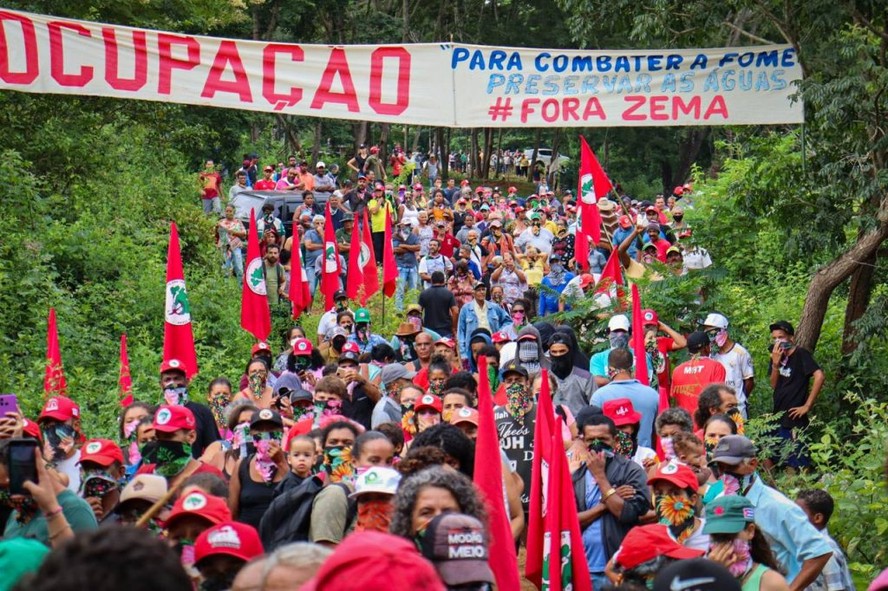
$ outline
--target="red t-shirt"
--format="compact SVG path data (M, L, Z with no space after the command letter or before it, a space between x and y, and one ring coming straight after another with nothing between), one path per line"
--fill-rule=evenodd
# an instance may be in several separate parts
M440 253L447 258L452 258L454 254L461 244L452 234L446 233L443 238L439 239L440 243Z
M676 367L672 374L671 396L680 407L689 411L692 415L697 409L699 395L703 388L712 383L724 382L726 375L725 369L719 362L703 357L683 363Z
M254 190L275 190L276 185L275 181L262 179L257 181L254 185Z
M222 183L221 175L217 172L205 173L207 172L200 172L200 178L203 188L202 199L212 199L219 196L219 192L218 190Z

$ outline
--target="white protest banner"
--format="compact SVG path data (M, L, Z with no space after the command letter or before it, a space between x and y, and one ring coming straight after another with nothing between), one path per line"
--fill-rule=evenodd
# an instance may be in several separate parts
M768 124L803 122L803 105L790 99L802 74L794 48L786 46L648 51L583 51L498 48L455 44L398 44L371 46L331 46L224 39L146 30L0 9L0 88L25 92L116 97L331 118L452 127L572 127Z

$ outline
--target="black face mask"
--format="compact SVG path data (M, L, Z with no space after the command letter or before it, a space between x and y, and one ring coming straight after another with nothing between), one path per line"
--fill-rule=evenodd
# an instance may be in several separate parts
M683 215L677 215L673 216L674 221L679 222L683 219Z
M212 577L201 582L199 589L201 591L226 591L232 588L234 579L236 578L237 570L232 572L223 574L217 573Z
M565 379L569 376L573 369L572 356L569 351L567 353L559 356L550 356L550 360L552 372L560 379Z

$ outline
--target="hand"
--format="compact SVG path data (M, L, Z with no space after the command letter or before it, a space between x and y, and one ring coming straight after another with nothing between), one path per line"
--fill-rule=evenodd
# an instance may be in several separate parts
M630 485L621 485L615 489L617 496L625 500L629 500L633 498L635 494L635 489Z
M6 418L0 419L0 439L14 438L18 438L22 437L24 422L21 414L14 412L6 412Z
M45 513L51 512L58 507L57 496L65 490L65 486L60 482L54 471L48 470L45 466L45 461L39 450L35 448L34 452L38 478L38 484L29 480L24 482L24 487L33 497L41 511Z
M577 439L573 441L570 447L567 451L569 463L569 469L571 473L575 472L578 468L584 464L589 457L589 453L582 441Z
M656 456L652 456L643 460L643 467L646 471L655 466L659 464L659 460Z
M272 460L276 463L280 464L285 461L284 453L279 442L271 441L269 445L269 454Z
M589 452L589 457L586 461L587 468L594 477L604 476L605 474L606 461L604 452Z
M104 511L102 501L102 499L97 497L86 497L85 499L90 506L93 511L97 521L101 520L104 515Z
M779 343L775 343L771 352L770 358L773 366L777 366L780 362L783 356L783 352L779 345Z
M313 388L316 384L317 380L314 374L310 371L306 371L299 375L301 379L308 384Z
M791 419L800 419L807 415L811 408L809 405L806 404L801 406L795 407L789 409L788 414Z
M726 568L730 567L733 563L737 561L737 557L733 550L733 546L730 543L726 544L714 544L710 549L707 558L722 565Z

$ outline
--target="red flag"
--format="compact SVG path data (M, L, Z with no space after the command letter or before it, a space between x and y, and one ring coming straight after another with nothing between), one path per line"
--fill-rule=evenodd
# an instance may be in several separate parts
M549 469L548 485L544 523L545 531L542 588L553 591L560 591L570 589L574 591L592 591L592 586L583 546L571 477L566 456L562 442L562 418L557 416L551 437L552 463Z
M624 284L625 284L619 259L619 255L616 248L614 248L603 269L595 290L595 294L604 294L619 302L618 308L623 309L625 294Z
M331 208L328 202L325 211L324 243L321 286L321 289L325 299L324 307L324 311L332 309L335 305L334 295L339 289L340 285L339 276L341 272L338 249L335 239L335 235L334 228L331 216Z
M601 240L601 218L597 203L599 198L606 196L614 188L584 137L580 136L581 146L578 195L579 199L580 225L578 234L582 233L596 245ZM583 270L588 269L588 256L591 247L588 242L578 239L575 259Z
M503 496L503 485L502 464L499 441L494 419L493 403L487 373L487 358L480 355L478 360L480 381L478 391L479 426L475 449L475 465L485 469L476 470L474 481L485 503L488 516L488 530L490 534L489 565L495 577L497 588L504 590L518 590L520 586L515 546Z
M248 233L246 267L243 277L241 311L241 327L252 335L261 343L266 341L271 331L271 321L264 267L264 263L260 250L256 225L255 212L250 210L250 224Z
M361 300L362 306L366 306L366 302L379 290L379 279L377 269L377 263L373 246L371 229L367 211L365 207L362 228L362 236L360 264L364 282L364 291Z
M554 409L551 398L548 370L542 369L541 389L538 399L536 419L533 441L533 457L527 537L527 555L524 575L539 588L541 588L544 559L544 525L543 520L546 513L546 504L548 476L552 462L551 435L553 427Z
M288 295L292 308L292 318L297 319L303 311L311 308L312 301L312 297L306 272L301 262L300 246L296 244L292 251L290 263L291 267L290 272L288 291ZM293 230L297 238L298 236L298 230Z
M357 223L355 223L352 230L349 254L346 293L349 299L357 301L359 297L364 280L363 266L361 264L363 252L362 251L361 232Z
M189 379L198 371L191 320L190 305L184 277L179 244L179 235L175 222L171 222L167 261L165 308L164 343L163 356L164 361L175 359L181 362Z
M386 212L386 222L384 243L383 266L383 292L387 297L391 297L395 293L398 277L399 276L396 262L393 250L392 227L392 221L390 213Z
M647 354L645 346L645 340L643 327L642 308L638 286L633 283L631 288L632 298L632 317L631 321L632 331L631 346L635 360L635 377L641 384L646 385L650 384L648 373L647 360Z
M132 388L132 383L129 364L126 334L121 335L120 345L119 374L119 387L121 398L120 405L125 408L133 403Z
M54 308L50 308L48 319L47 332L47 346L44 388L45 397L56 395L67 396L66 390L67 386L61 358L60 349L57 331L57 325L56 316Z

